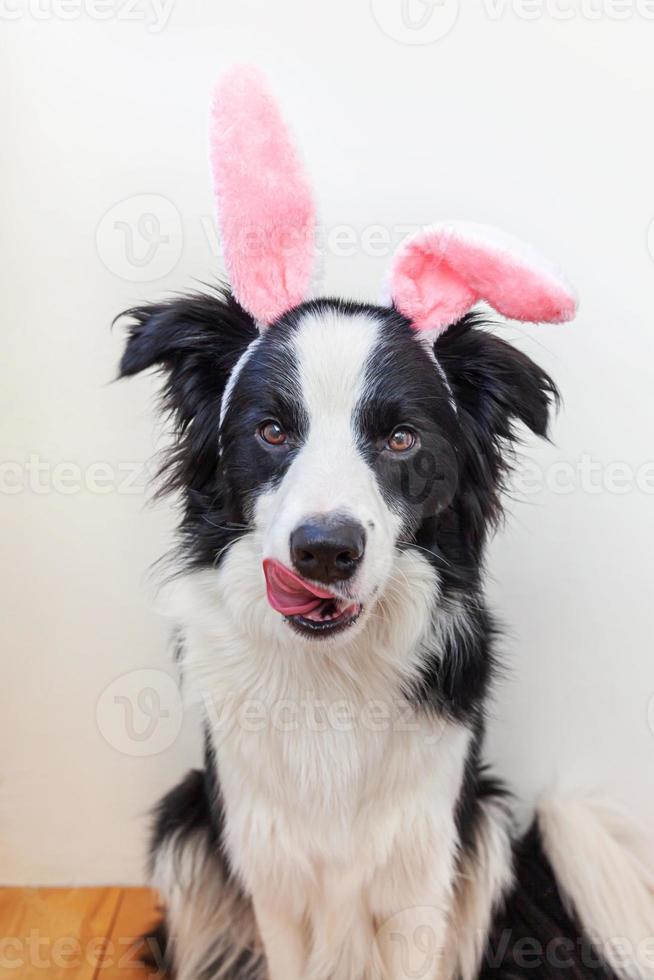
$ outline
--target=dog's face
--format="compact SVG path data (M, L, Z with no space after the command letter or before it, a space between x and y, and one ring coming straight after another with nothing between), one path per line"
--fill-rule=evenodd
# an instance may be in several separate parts
M272 603L298 632L311 637L333 636L364 616L392 576L396 549L409 543L425 517L449 506L456 489L456 414L446 385L430 355L406 322L389 310L352 307L335 303L319 303L296 309L262 336L237 365L222 402L221 442L224 474L232 497L241 500L246 520L259 532ZM291 612L303 604L296 594L304 585L320 602L303 614ZM304 602L313 603L308 590Z
M432 349L393 309L322 300L298 306L259 336L251 319L230 298L194 297L132 312L136 320L122 365L124 375L158 363L167 371L166 403L176 417L178 441L172 456L171 486L184 492L186 509L182 530L186 557L196 566L215 566L233 541L243 533L256 536L262 591L288 627L309 641L345 642L361 629L378 599L394 584L400 551L415 547L437 570L442 591L476 587L484 536L496 516L505 451L516 418L544 435L549 401L555 391L550 379L525 357L468 320L450 329Z

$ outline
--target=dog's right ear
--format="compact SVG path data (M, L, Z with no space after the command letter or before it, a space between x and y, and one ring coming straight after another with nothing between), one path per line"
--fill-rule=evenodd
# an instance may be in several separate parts
M236 301L229 292L216 291L211 293L179 296L166 301L128 309L117 319L129 318L128 339L120 364L119 377L132 376L155 366L170 373L189 372L192 366L201 369L205 367L211 371L215 388L222 391L236 361L258 333L254 320Z
M243 309L229 293L217 292L182 296L160 303L129 309L122 315L130 318L128 341L120 364L119 377L128 377L153 367L163 374L162 410L172 418L175 436L175 445L162 469L163 482L161 492L180 490L197 494L214 493L219 465L218 434L223 394L234 367L242 354L259 334L253 317Z

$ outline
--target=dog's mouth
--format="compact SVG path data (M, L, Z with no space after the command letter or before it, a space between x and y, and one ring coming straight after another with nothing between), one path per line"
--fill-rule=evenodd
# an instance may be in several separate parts
M347 628L357 620L362 610L361 604L335 594L325 588L309 582L287 568L275 559L265 559L263 564L268 600L273 609L282 614L296 631L306 636L317 637L324 637Z

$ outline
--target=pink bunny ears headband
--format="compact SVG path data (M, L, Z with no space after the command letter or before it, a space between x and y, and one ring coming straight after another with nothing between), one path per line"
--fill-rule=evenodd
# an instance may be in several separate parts
M264 329L286 311L309 298L315 263L316 212L308 180L278 109L257 69L237 66L218 83L211 114L211 156L225 264L236 299ZM415 329L441 333L482 299L507 318L531 322L564 322L574 317L577 302L571 285L527 246L512 237L485 226L461 222L442 222L428 227L404 240L392 260L386 300L410 320Z

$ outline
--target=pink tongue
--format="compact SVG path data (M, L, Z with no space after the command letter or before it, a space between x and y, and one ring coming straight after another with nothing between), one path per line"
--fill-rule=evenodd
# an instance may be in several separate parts
M308 583L275 559L266 559L263 563L264 574L266 579L268 600L273 608L284 615L291 616L297 615L306 616L316 611L323 603L325 599L334 599L333 594Z

